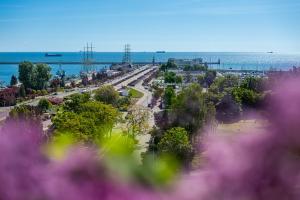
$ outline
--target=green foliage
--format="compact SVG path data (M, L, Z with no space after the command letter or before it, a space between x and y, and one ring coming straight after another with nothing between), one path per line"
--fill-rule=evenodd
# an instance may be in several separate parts
M52 104L50 103L48 99L42 98L44 99L40 99L38 104L38 108L42 111L44 112L51 108Z
M217 111L217 119L224 122L230 122L239 118L241 114L242 110L240 101L234 97L231 90L227 89L226 89L220 101L216 106Z
M109 105L106 105L100 102L94 102L90 101L88 102L79 104L76 109L76 113L69 110L64 110L60 112L55 116L53 120L53 124L55 128L55 132L58 134L65 134L65 133L73 135L76 140L84 142L95 142L100 140L109 133L110 133L118 117L118 113L116 109Z
M46 88L47 84L51 77L51 69L48 65L44 64L37 64L34 69L34 80L35 86L34 84L34 89L41 90Z
M191 155L191 150L192 148L190 143L189 140L187 131L183 128L178 127L174 127L166 132L163 136L158 144L158 151L162 154L166 154L174 156L179 160L182 161L187 160Z
M88 102L90 99L90 94L86 93L82 93L84 94L74 94L67 98L65 102L64 109L65 110L67 111L78 112L79 109L81 104Z
M127 111L128 107L129 105L130 107L131 102L131 98L129 97L121 97L118 99L117 106L118 107L120 111Z
M173 72L165 72L164 77L165 83L175 83L179 84L177 83L182 83L182 77L178 76L175 76L177 75Z
M23 83L25 88L27 89L29 88L38 90L45 89L47 84L51 77L51 69L48 65L44 64L40 64L34 65L32 63L28 62L21 62L19 66L19 80Z
M188 87L183 89L177 96L173 103L171 108L171 112L172 122L173 126L177 126L184 127L190 134L194 135L199 129L203 127L204 124L207 120L213 118L210 116L212 108L207 106L206 98L204 93L202 92L203 88L197 84L193 84Z
M244 107L253 107L253 108L257 107L261 99L261 95L253 90L248 89L240 87L236 87L235 89L234 87L233 93L234 97L240 101Z
M19 119L24 120L36 121L40 121L40 117L41 113L40 110L35 107L27 105L19 105L21 106L16 106L10 111L9 116L10 119L19 120Z
M207 71L208 67L207 69L207 66L201 65L187 65L185 66L184 66L183 70L186 71Z
M264 82L263 78L257 77L249 76L245 78L242 82L240 86L242 88L248 89L253 91L257 93L263 92L264 86Z
M207 70L204 76L204 78L205 82L208 87L213 83L216 77L216 71L214 70Z
M34 65L30 62L23 62L19 64L19 79L23 84L26 89L28 88L32 88L34 79Z
M230 75L226 75L223 77L219 77L216 79L215 80L212 85L211 85L209 90L214 93L220 93L224 92L224 90L229 88L231 89L239 85L239 80L237 76L229 74Z
M204 75L201 75L197 76L197 81L199 85L203 87L205 84L205 76Z
M26 98L26 93L25 88L23 84L21 84L19 91L19 96L24 98L25 96Z
M161 97L164 91L163 89L158 87L154 87L153 89L154 89L153 95L155 99L156 98L157 99Z
M149 123L148 125L150 115L148 110L141 106L135 106L131 108L130 108L126 117L127 129L129 134L133 139L137 135L146 133L149 127Z
M177 69L178 67L174 62L168 61L167 64L165 64L161 65L160 70L165 72L169 69Z
M170 107L176 96L175 89L174 91L173 87L168 86L165 90L163 100L164 98L164 102L166 106L166 108L170 108Z
M11 78L10 85L13 86L17 84L18 82L17 77L14 75L12 75Z
M95 91L95 97L94 95L95 100L102 102L106 104L110 104L114 106L117 106L118 99L119 97L119 93L115 90L113 86L109 85L105 85L107 86L102 86L102 87Z

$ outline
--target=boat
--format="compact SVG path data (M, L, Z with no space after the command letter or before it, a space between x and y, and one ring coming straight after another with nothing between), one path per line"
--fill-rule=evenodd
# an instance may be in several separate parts
M270 54L273 54L275 52L271 51L266 53Z
M62 55L62 54L48 53L47 54L46 52L45 57L61 57Z
M156 53L167 53L164 51L156 51Z

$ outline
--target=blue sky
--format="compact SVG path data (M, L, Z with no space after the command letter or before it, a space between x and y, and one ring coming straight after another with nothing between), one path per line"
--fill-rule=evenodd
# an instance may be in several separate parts
M130 43L134 51L154 51L158 50L175 51L228 51L263 52L267 51L286 52L300 52L300 0L294 0L48 0L0 0L0 51L80 51L86 42L93 42L97 51L121 51L125 43Z

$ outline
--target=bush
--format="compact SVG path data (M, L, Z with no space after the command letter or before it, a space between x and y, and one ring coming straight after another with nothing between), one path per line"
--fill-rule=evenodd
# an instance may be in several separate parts
M44 98L40 100L38 104L38 108L42 110L41 111L45 112L46 110L47 112L48 108L49 110L52 105L49 101L50 100L48 100Z
M117 106L118 99L119 97L119 93L115 90L113 86L109 85L105 86L103 86L97 90L95 92L95 97L94 95L95 100L102 102L106 104L110 104L114 106Z
M166 154L171 155L177 158L178 160L183 161L189 160L191 157L192 147L189 141L188 135L187 131L183 128L179 127L175 127L165 132L165 133L158 144L158 151L162 154Z

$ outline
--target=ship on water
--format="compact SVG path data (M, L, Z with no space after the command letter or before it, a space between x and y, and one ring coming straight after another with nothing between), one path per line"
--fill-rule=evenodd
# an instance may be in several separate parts
M45 53L45 57L62 57L62 54L50 53Z
M164 51L156 51L156 53L167 53Z

